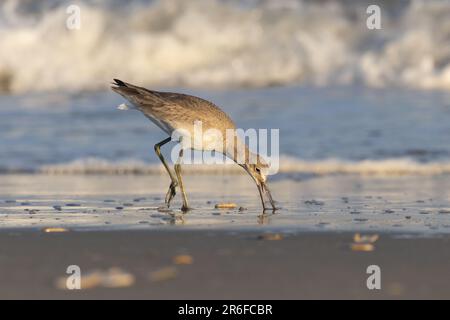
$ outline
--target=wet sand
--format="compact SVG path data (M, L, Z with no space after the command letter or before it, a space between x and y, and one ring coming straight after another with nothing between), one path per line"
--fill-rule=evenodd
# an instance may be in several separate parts
M75 299L88 298L187 299L258 299L347 298L355 299L450 298L450 279L447 274L450 267L450 236L428 238L418 237L411 238L385 234L381 234L373 252L361 252L349 250L353 235L348 233L308 233L288 234L277 240L260 240L261 232L191 231L142 231L74 232L55 234L15 230L0 233L0 260L2 265L0 298L52 298ZM118 268L134 277L134 283L118 288L110 288L99 285L89 289L70 291L56 288L55 281L65 275L66 267L75 264L80 266L82 275L97 270L107 270L112 267ZM366 268L374 263L381 268L381 290L368 290L366 286ZM190 264L175 264L173 260L178 254L191 257Z
M323 231L372 231L413 232L434 234L441 233L450 233L450 180L447 175L435 176L364 176L352 175L311 177L303 176L280 176L270 183L273 194L282 209L275 214L262 214L257 190L251 180L246 175L186 175L186 186L190 205L196 209L183 216L180 210L181 202L178 194L169 211L164 208L163 199L169 183L167 176L153 175L143 176L123 175L50 176L46 175L2 175L0 187L0 228L40 228L50 226L64 226L79 230L156 229L177 227L181 228L212 229L274 228L282 230ZM223 202L234 202L238 206L234 209L215 209L215 204Z
M185 177L189 197L194 210L183 216L179 210L180 202L178 198L172 211L160 210L168 182L165 176L99 176L3 175L0 187L0 298L71 298L227 299L368 298L450 298L450 231L450 179L445 176L285 176L277 177L271 184L274 195L283 208L275 214L262 214L256 189L248 177L236 175L216 176L201 175ZM69 292L54 283L66 280L66 268L70 265L79 265L85 282L93 288ZM382 290L368 290L366 285L368 265L377 265L381 268ZM379 239L368 247L351 247L357 232L366 235L378 235ZM96 279L112 268L120 268L118 277L107 277L106 284ZM237 209L214 209L215 204L221 202L236 202ZM67 231L46 233L47 227L58 228L49 231ZM173 262L181 255L181 261Z

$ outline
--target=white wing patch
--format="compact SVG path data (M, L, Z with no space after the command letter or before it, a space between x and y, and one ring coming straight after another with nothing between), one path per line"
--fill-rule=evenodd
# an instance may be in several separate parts
M120 110L127 111L125 110L135 109L132 105L130 108L130 106L124 103L121 104L116 108Z

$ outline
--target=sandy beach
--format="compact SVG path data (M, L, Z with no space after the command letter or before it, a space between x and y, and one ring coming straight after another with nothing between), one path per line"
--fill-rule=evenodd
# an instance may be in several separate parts
M0 232L0 260L2 264L0 298L6 299L21 298L44 299L50 298L67 299L300 299L399 299L412 298L416 299L449 298L450 282L447 274L450 267L449 236L430 237L381 234L373 252L357 252L350 250L353 233L286 233L281 240L261 240L261 231L246 231L240 232L199 230L195 231L178 230L79 232L70 232L58 234L47 234L36 231L15 230ZM61 290L55 283L68 276L65 272L68 266L75 264L81 267L81 273L93 281L92 274L95 270L103 272L112 268L120 268L122 273L132 274L134 282L121 287L107 287L100 285L80 290ZM382 290L368 290L366 286L367 266L377 264L382 272ZM173 263L177 255L187 255L193 259L186 265Z
M450 283L447 276L450 263L448 247L450 243L449 200L444 190L448 190L449 179L438 177L331 176L276 180L271 183L275 198L283 205L279 212L262 214L254 187L245 175L188 175L186 181L194 210L184 215L179 211L180 201L175 202L173 211L162 210L162 186L167 185L166 176L90 175L79 176L17 175L3 175L0 190L0 259L2 263L0 298L52 298L75 299L87 298L190 299L252 299L353 298L357 299L448 298L450 294ZM65 280L68 265L79 265L88 287L81 290L67 290L56 283ZM113 268L133 277L133 281L117 287L109 287L95 282L95 278ZM368 265L378 265L382 272L382 290L369 290L366 285ZM356 233L363 235L376 235L380 238L367 250L352 247ZM236 202L237 209L214 209L215 203ZM176 257L182 255L181 262L176 262Z
M450 298L450 70L449 29L450 1L413 1L283 0L271 1L239 0L90 1L8 0L0 3L0 298L125 299L365 299ZM178 193L168 209L164 202L170 181ZM228 156L230 165L216 162ZM276 212L262 210L268 203ZM184 187L188 196L181 201Z

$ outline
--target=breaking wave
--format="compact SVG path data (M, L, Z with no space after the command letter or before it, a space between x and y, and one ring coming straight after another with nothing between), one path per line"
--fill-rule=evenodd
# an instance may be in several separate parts
M351 161L336 159L331 159L308 161L286 156L282 156L280 160L280 173L292 174L296 173L322 175L344 174L397 176L398 175L427 175L450 174L450 162L437 162L421 163L408 158L375 160ZM95 158L85 158L66 163L41 166L36 173L55 175L64 174L82 175L87 174L165 174L164 168L158 164L151 164L138 160L125 160L116 162ZM208 174L223 173L236 174L245 172L239 166L231 164L223 165L183 165L183 172L190 173L199 173Z
M105 88L112 77L124 78L128 81L157 86L225 87L257 87L292 84L325 85L363 84L371 87L396 86L424 89L450 89L450 1L382 1L382 30L367 30L366 23L368 2L287 0L197 0L133 1L124 6L123 1L83 0L76 1L81 10L81 30L66 29L67 7L74 1L38 0L3 0L0 4L0 92L22 93L31 91L64 90L96 90Z

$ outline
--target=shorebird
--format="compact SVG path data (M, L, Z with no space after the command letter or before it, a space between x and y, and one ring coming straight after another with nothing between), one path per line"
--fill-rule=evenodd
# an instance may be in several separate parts
M110 88L131 103L133 107L140 111L161 129L170 136L154 145L154 149L156 153L170 177L171 182L165 198L166 205L170 208L170 203L176 194L176 188L180 187L183 203L181 210L184 212L190 210L181 175L181 161L185 148L180 148L179 157L174 166L175 176L172 172L162 154L160 148L172 140L174 130L190 133L186 136L181 136L179 140L194 136L193 131L195 122L201 122L204 130L215 129L221 133L220 138L216 136L202 137L201 146L198 150L203 151L208 150L222 153L233 160L248 173L256 184L264 210L267 210L265 195L270 203L273 211L277 208L266 183L267 178L266 171L269 166L259 155L251 152L245 143L236 137L231 141L225 141L226 130L236 130L236 126L229 116L213 103L198 97L185 94L150 90L115 79ZM191 149L196 150L196 142L190 143ZM123 109L127 109L127 105L121 105Z

